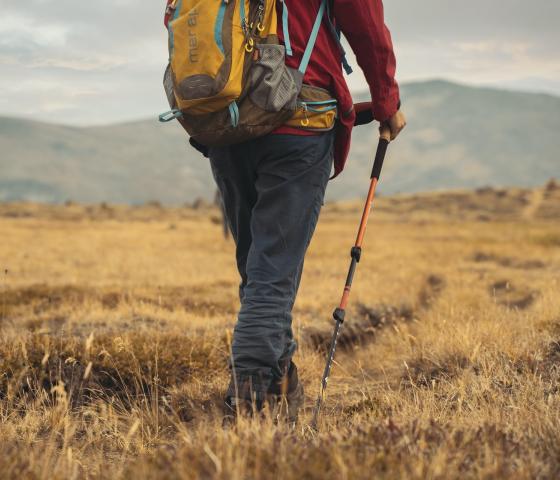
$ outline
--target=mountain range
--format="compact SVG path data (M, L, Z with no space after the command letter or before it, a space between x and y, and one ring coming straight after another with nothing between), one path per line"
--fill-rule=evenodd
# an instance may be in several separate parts
M390 146L380 188L383 194L488 186L535 186L560 175L560 97L462 85L440 80L404 84L401 89L403 108L408 118L408 126L399 139ZM48 202L103 202L133 204L155 201L170 205L191 202L198 198L212 199L215 189L207 160L190 147L185 133L178 124L158 124L157 118L101 127L77 127L52 124L26 119L0 116L0 201L26 200ZM365 193L377 139L377 132L374 124L355 128L350 156L345 171L329 185L328 200L354 199ZM354 96L356 101L366 101L368 96L365 92Z

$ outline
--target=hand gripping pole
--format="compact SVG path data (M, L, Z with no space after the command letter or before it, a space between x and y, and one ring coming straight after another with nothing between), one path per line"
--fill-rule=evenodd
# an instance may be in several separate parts
M333 313L335 324L334 330L321 383L321 388L315 405L311 427L316 432L318 428L318 420L323 400L334 359L338 337L341 327L345 320L346 309L349 299L353 280L362 252L362 246L369 217L375 195L376 188L379 180L385 156L390 140L390 131L387 127L382 125L380 132L380 137L373 167L370 179L370 185L359 228L355 244L352 248L351 253L351 261L344 289L340 303Z

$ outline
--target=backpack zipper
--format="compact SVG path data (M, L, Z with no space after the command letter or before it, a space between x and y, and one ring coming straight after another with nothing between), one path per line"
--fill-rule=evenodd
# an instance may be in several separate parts
M337 106L337 101L334 99L330 100L320 101L298 101L297 106L303 110L304 118L300 122L303 127L307 127L309 125L310 121L308 116L308 112L317 113L324 113L336 110Z

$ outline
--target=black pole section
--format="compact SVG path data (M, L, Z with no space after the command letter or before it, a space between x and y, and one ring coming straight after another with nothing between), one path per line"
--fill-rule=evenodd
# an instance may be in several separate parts
M336 321L334 330L328 355L329 361L327 361L325 367L323 375L321 382L321 393L317 399L314 411L314 416L312 421L311 426L313 430L317 431L318 421L318 416L320 411L323 395L327 387L331 369L334 358L339 334L342 323L342 321Z
M389 143L390 142L382 137L379 142L373 167L370 179L376 178L379 180L385 156Z

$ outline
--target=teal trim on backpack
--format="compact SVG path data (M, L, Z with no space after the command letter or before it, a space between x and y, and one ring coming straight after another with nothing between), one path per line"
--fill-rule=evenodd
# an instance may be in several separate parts
M317 39L323 16L324 16L327 5L327 0L322 0L311 34L303 56L298 70L303 74L306 72L311 56L313 50Z
M170 53L169 58L170 62L174 52L174 35L172 22L174 22L178 17L182 4L182 0L179 0L176 6L173 16L169 21L169 25L168 29L169 33L169 49Z
M214 33L215 40L217 45L221 52L225 55L225 50L223 45L222 36L222 31L225 14L227 4L225 0L222 0L218 13L215 24Z
M183 116L183 114L180 110L176 109L174 109L167 112L163 113L159 115L159 122L166 123Z
M323 113L338 109L336 105L332 105L330 106L329 106L321 108L315 108L308 106L306 108L307 111L315 113Z
M246 17L245 0L241 0L240 9L241 26L243 29L244 25L245 27Z
M299 101L298 106L303 108L308 111L315 113L323 113L331 111L337 109L337 99L330 99L332 100L318 101Z
M301 102L309 105L321 105L336 104L338 100L334 99L328 99L330 100L318 101L311 101Z
M239 122L239 116L240 118L239 109L237 104L234 100L234 102L230 103L228 109L229 107L229 111L231 120L231 124L234 128L238 126Z
M289 29L289 15L288 8L286 4L286 0L282 0L283 5L282 24L283 26L284 42L286 50L286 55L291 56L293 55L290 38Z

